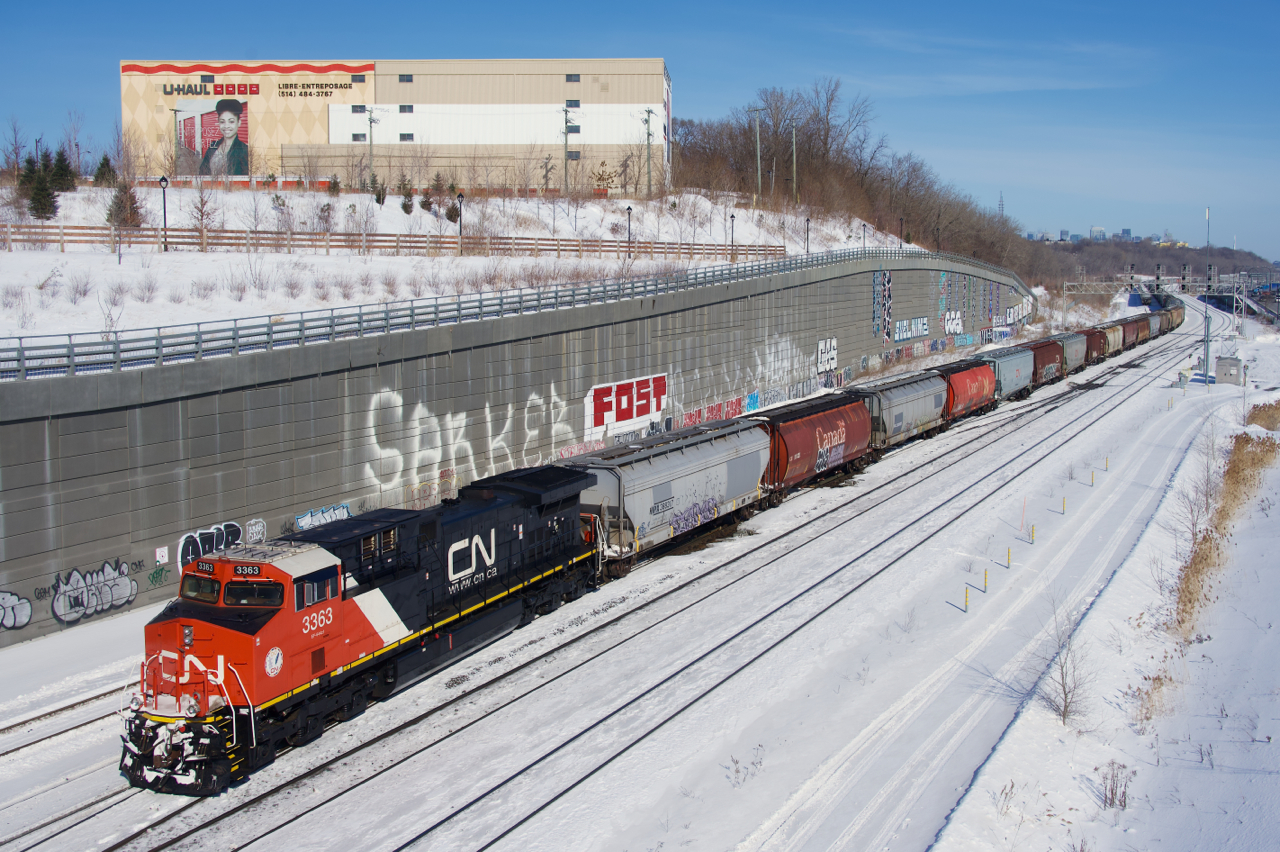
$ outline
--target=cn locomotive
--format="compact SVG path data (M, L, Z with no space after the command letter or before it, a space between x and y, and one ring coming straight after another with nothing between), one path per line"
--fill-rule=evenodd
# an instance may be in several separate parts
M579 514L579 494L595 482L590 474L564 467L543 466L492 476L460 489L458 499L425 511L379 509L256 546L238 547L205 556L183 568L178 597L147 625L139 690L131 700L120 768L132 785L167 792L210 796L273 761L280 748L301 745L320 737L326 723L360 716L370 700L382 699L577 595L596 581L600 569L593 517Z
M642 554L732 515L741 517L779 503L789 491L829 475L860 470L897 444L943 431L960 418L977 415L1181 325L1185 308L1175 301L1150 315L983 353L939 368L858 384L735 418L658 435L568 459L554 466L519 469L472 482L455 498L423 511L380 509L252 546L237 547L201 557L183 567L178 597L147 625L139 687L129 703L120 768L133 786L189 795L214 795L274 760L279 751L320 737L327 725L359 716L371 701L385 698L632 567Z

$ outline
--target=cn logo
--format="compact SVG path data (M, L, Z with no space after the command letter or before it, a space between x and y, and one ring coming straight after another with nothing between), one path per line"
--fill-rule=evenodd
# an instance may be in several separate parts
M452 544L448 551L448 577L451 582L472 575L478 566L476 557L477 551L484 560L486 567L493 565L496 557L496 542L495 529L491 528L490 533L489 546L486 551L482 538L478 535L473 536L469 542L465 539ZM470 565L464 569L455 571L454 564L455 553L466 550L469 545L471 552Z

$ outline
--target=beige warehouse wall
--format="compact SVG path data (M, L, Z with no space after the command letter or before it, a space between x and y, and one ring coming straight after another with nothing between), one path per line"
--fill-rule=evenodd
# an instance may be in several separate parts
M666 64L660 59L613 59L557 60L417 60L377 61L375 70L377 103L466 103L470 104L555 103L568 99L597 103L662 103ZM413 83L399 83L400 74L413 74ZM579 74L580 83L566 83L566 74Z

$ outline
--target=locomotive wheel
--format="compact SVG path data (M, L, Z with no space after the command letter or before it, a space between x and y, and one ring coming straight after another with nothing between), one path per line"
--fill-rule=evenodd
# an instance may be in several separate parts
M290 745L297 747L304 745L318 739L323 732L323 721L320 715L307 715L301 718L298 729L286 738ZM298 713L310 708L302 707Z
M575 581L566 584L563 594L563 602L568 603L573 602L581 596L583 588L581 582L575 579Z
M347 721L361 715L367 708L367 697L362 689L357 689L353 694L350 701L339 710L337 714L340 721Z

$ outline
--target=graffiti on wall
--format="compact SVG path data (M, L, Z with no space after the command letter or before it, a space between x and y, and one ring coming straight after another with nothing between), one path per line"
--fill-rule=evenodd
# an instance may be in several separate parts
M83 574L78 570L73 570L64 578L60 575L56 575L52 587L52 614L62 624L72 624L98 613L121 607L131 602L137 595L138 583L130 577L130 569L141 569L143 563L139 562L131 564L117 559L104 562L100 569Z
M663 420L663 411L667 398L668 375L664 373L614 383L592 386L584 399L585 437L587 441L603 440L606 435L648 429L652 422Z
M30 621L32 609L30 600L9 592L0 591L0 629L7 630L14 630L24 628Z
M305 513L296 516L296 526L299 531L310 529L333 521L348 518L352 516L349 504L344 503L309 510Z
M873 333L879 336L882 342L882 348L887 348L891 342L892 328L892 276L890 270L879 270L872 273L872 290L873 302L872 309Z
M244 534L240 525L234 522L225 522L206 529L186 534L181 540L178 547L179 565L186 565L196 561L200 556L224 550L240 543Z
M569 408L552 383L548 396L532 391L521 408L509 403L504 410L486 403L483 413L463 410L436 415L423 403L407 404L400 393L386 388L372 397L366 422L373 437L374 460L363 463L365 477L384 490L419 486L426 483L445 484L441 471L455 472L449 482L455 490L460 472L468 471L474 479L518 467L536 466L559 458L559 452L580 443L569 420ZM477 420L484 425L484 444L476 448L467 430L468 420ZM436 491L418 489L417 496L437 502L448 496L438 486ZM476 462L480 456L488 456L487 468ZM546 456L538 449L545 444L551 444Z

